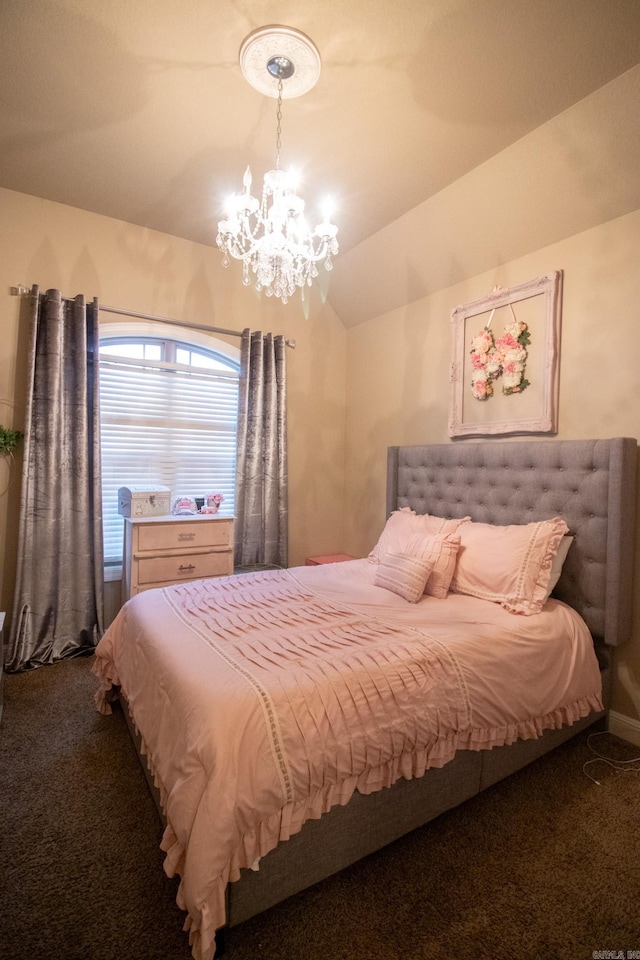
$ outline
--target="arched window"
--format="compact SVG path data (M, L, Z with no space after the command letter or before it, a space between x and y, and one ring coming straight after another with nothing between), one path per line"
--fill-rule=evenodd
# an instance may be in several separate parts
M118 490L121 486L159 484L169 487L172 501L177 496L201 496L218 490L225 496L220 513L233 515L234 507L239 360L239 350L211 336L165 324L104 324L100 339L100 399L104 542L105 568L118 568L122 559L123 519L118 512Z

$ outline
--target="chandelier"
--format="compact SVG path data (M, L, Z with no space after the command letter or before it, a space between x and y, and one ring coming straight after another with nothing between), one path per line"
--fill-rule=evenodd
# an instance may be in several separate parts
M217 245L223 252L222 266L229 266L230 257L242 261L243 285L250 286L253 277L256 290L265 292L267 297L276 296L285 304L299 286L304 300L304 287L310 287L319 274L318 265L322 260L327 271L333 269L332 257L338 253L337 228L330 220L331 210L328 203L324 207L322 221L311 230L304 216L305 201L298 194L295 173L280 169L282 105L283 96L294 97L305 93L316 84L320 70L320 58L316 47L306 35L289 27L272 26L261 28L248 36L240 47L240 64L245 78L260 92L277 97L276 154L275 168L265 173L260 200L251 194L252 176L248 166L243 177L244 191L231 197L226 206L226 218L218 223Z

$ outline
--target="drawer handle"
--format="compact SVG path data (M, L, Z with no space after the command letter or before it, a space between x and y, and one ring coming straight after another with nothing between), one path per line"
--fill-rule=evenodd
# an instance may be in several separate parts
M188 540L193 540L195 537L195 532L188 532L184 533L180 533L177 538L181 541Z
M178 569L180 570L178 571L190 571L195 569L195 565L191 564L189 565L180 565Z

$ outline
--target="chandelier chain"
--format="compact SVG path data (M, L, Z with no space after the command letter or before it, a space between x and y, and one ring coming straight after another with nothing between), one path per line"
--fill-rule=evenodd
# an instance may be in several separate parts
M281 132L282 112L282 96L283 84L281 76L278 80L277 116L276 145L276 169L280 169Z

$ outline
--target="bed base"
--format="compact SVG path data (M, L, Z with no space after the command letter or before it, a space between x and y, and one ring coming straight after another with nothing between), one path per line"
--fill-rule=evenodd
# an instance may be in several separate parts
M508 747L496 747L489 751L460 751L445 767L429 769L420 779L398 781L393 787L365 796L356 792L346 806L335 807L320 819L307 822L303 830L278 847L262 860L259 871L242 870L240 881L227 887L227 927L233 927L285 899L328 877L438 817L527 765L598 721L603 722L605 713L592 714L570 727L547 732L537 740L520 741Z

